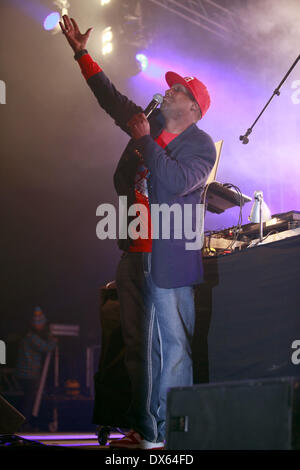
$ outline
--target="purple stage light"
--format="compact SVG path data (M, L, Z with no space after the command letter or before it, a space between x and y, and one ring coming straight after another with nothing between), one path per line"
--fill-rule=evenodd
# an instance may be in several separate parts
M45 19L43 25L44 29L48 31L54 29L55 27L58 23L60 19L60 14L57 12L51 12Z
M44 434L42 433L38 434L19 434L19 436L25 439L44 441L51 440L49 441L60 440L80 440L97 439L97 435L93 433L88 434L81 433L83 434L77 433L55 433L57 434L46 433ZM115 439L124 437L123 436L123 435L119 433L111 433L109 436L110 439Z
M99 443L98 442L94 442L92 443L74 443L62 444L58 444L60 448L61 447L88 447L95 446L99 447Z
M141 65L141 67L143 71L147 68L149 63L148 60L147 56L141 53L137 53L139 54L136 54L136 58Z

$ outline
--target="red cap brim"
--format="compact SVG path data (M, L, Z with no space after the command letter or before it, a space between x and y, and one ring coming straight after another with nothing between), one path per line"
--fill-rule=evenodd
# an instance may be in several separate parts
M178 74L174 72L169 71L165 74L165 78L167 83L171 88L173 85L178 83L183 85L192 93L193 97L194 95L186 80Z

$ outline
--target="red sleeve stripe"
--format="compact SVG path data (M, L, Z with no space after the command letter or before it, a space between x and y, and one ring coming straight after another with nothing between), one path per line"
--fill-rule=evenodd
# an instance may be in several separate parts
M78 59L79 66L80 64L81 71L86 80L87 80L94 75L102 71L102 70L99 66L92 58L89 54L85 54Z

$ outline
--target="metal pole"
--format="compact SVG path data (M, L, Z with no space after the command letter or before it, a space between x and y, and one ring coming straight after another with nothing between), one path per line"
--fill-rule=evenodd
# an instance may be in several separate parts
M263 201L262 197L260 197L259 206L259 212L260 216L259 214L260 224L260 242L262 241L263 237L263 228L262 211L262 201Z
M59 386L59 349L58 345L56 345L55 352L54 373L54 384L57 389Z
M268 106L275 95L279 96L280 95L280 91L279 90L296 65L300 59L300 55L299 55L290 68L278 86L274 91L273 94L256 119L250 128L247 130L245 134L240 136L239 139L243 142L241 143L246 144L250 141L249 140L248 138L251 133L253 129L253 128L261 116Z
M39 385L34 404L32 414L35 418L36 417L38 416L41 400L47 376L52 352L48 352L45 360L42 372Z

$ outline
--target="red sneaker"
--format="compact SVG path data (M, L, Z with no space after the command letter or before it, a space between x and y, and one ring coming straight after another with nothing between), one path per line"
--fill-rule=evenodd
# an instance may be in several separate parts
M123 449L121 448L128 449L164 449L164 442L151 442L144 440L138 432L132 430L127 433L127 435L120 439L111 441L109 447L113 449Z

